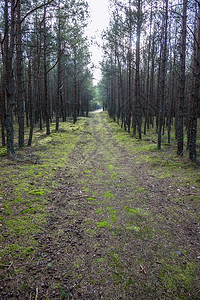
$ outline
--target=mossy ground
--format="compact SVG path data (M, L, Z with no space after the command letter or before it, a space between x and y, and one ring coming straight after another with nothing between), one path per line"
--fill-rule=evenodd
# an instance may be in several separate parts
M52 132L51 136L45 135L45 131L35 130L33 144L31 148L18 149L16 153L19 160L11 160L4 155L5 148L1 148L0 165L1 178L0 183L0 199L1 205L0 207L1 215L0 219L1 231L0 239L3 246L0 252L0 266L2 270L7 271L7 266L11 266L7 275L9 278L13 278L18 269L18 260L22 274L26 265L21 263L24 259L30 261L34 256L35 250L38 245L38 240L37 236L43 231L43 225L46 224L49 217L49 200L52 191L58 186L59 182L55 179L64 167L69 154L75 146L77 142L80 138L80 134L83 129L86 119L81 118L76 126L70 123L61 124L60 132ZM13 263L15 266L14 272L12 269ZM52 131L55 124L51 124ZM28 131L26 131L26 140L28 135ZM73 131L79 129L79 131Z
M2 185L0 197L2 201L2 232L1 239L4 246L2 253L3 284L1 290L3 296L12 299L35 299L37 293L41 299L200 299L199 267L200 261L199 236L199 214L200 184L199 167L193 164L186 158L180 158L175 156L175 142L172 138L172 146L164 145L162 151L157 151L155 141L156 137L152 130L148 139L140 141L125 132L108 118L104 112L87 119L80 119L76 126L69 123L63 124L59 133L53 132L49 137L37 130L32 148L20 150L21 155L39 163L35 164L25 161L21 163L9 160L5 156L1 156Z

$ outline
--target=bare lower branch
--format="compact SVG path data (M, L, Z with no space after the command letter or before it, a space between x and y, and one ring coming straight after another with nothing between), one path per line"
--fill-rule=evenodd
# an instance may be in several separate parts
M49 0L48 2L41 5L37 7L36 7L28 12L22 19L21 22L22 24L26 18L35 11L43 7L48 5L54 1L56 0Z

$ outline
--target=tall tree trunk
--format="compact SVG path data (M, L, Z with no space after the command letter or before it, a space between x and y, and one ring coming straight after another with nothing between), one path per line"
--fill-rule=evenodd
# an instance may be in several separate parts
M199 102L200 82L200 3L198 3L197 26L196 24L196 28L195 36L194 63L194 68L193 73L194 79L193 77L194 83L194 88L191 94L191 99L190 108L191 106L190 115L190 133L189 138L190 136L189 145L189 157L192 161L196 162L196 144L197 126L198 110Z
M34 114L33 99L32 88L31 71L31 63L29 59L28 74L28 93L29 105L29 109L30 127L28 143L28 146L31 146L32 142L33 133L34 125Z
M126 122L128 129L128 133L130 133L131 123L131 113L133 109L132 106L132 76L132 72L131 55L131 49L129 49L128 58L128 80L127 84L128 88L128 100L127 111ZM134 119L134 115L133 113L133 117ZM135 107L134 110L135 112Z
M141 0L138 0L137 7L137 28L136 47L136 65L135 84L135 100L137 108L137 123L139 138L140 140L142 137L141 127L142 125L142 108L140 92L140 47L141 29L142 21L141 16L142 18L142 13Z
M17 40L16 47L16 51L17 71L17 77L16 75L17 81L16 88L17 96L17 100L18 118L19 128L18 137L18 141L19 147L24 147L24 99L23 82L23 78L22 49L22 36L21 15L21 0L18 0L16 9L17 11L17 25L16 42Z
M154 76L155 70L155 39L153 36L152 46L151 57L152 55L151 60L152 60L151 65L150 83L149 90L149 95L148 97L151 104L151 107L149 109L149 116L152 127L154 126L154 113L152 107L155 106L155 99L154 84L154 80L155 74ZM147 122L147 127L149 130L149 125Z
M167 123L168 129L168 143L171 143L171 127L173 119L174 111L175 93L175 86L176 62L176 57L177 57L176 53L176 49L174 46L173 57L172 57L170 57L170 78L169 82L171 83L169 86L169 99L168 116L168 125ZM176 44L177 39L175 36L175 46ZM177 27L176 29L176 34L177 32ZM173 60L172 62L172 58L173 58Z
M157 147L160 151L161 147L161 142L162 130L163 122L164 110L165 90L166 71L167 51L167 38L168 18L168 0L165 0L165 14L163 22L163 31L161 43L161 62L160 79L160 83L158 83L160 87L159 90L160 91L159 96L159 108L158 127L158 142Z
M14 42L14 28L15 24L14 15L14 9L15 1L11 0L11 16L9 16L8 11L8 0L5 0L4 14L5 30L5 35L3 49L3 56L4 78L4 82L6 101L7 104L6 109L6 119L7 141L7 153L12 156L15 152L14 147L14 140L13 119L14 94L14 79L12 63L13 62ZM9 18L10 20L10 33L9 30Z
M57 89L56 106L56 131L58 131L59 127L59 117L60 113L59 109L61 101L61 88L62 90L61 83L61 23L60 6L60 0L59 0L58 5L58 25L57 42L57 59L58 63L57 68Z
M149 39L148 49L147 66L147 71L146 88L146 95L145 112L145 116L144 131L144 135L146 135L146 129L149 129L149 107L150 91L150 87L149 89L150 83L150 65L151 53L151 49L152 41L151 43L152 37L152 4L151 6L151 11L150 22Z
M177 155L182 156L183 156L183 142L184 138L183 129L184 124L183 123L185 93L185 60L186 54L185 56L186 48L186 34L187 14L187 0L183 0L183 4L182 25L181 43L180 64L180 76L179 89L178 110L177 131Z
M6 115L5 98L5 91L4 87L3 74L1 74L0 95L0 110L1 126L1 134L2 146L5 147L6 145L5 128L6 130L5 125Z
M50 133L50 119L49 108L48 95L48 91L47 74L47 38L46 20L46 4L44 7L44 28L43 26L44 34L43 48L44 72L44 98L45 110L46 128L46 134L49 135ZM45 2L47 0L44 0L44 4Z
M75 124L77 121L77 63L76 58L77 60L76 54L76 50L74 47L74 61L73 59L74 66L73 83L73 123Z

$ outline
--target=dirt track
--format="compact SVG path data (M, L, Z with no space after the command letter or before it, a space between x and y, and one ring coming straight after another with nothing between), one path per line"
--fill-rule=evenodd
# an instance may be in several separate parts
M138 156L124 147L113 137L113 130L101 113L89 118L86 126L82 134L81 140L69 157L65 170L54 179L60 181L60 186L51 196L49 204L49 212L51 216L43 229L43 233L35 237L39 242L36 256L27 264L25 277L19 279L24 281L24 285L14 297L8 297L6 293L2 299L169 299L200 299L199 281L198 280L199 272L198 268L200 251L198 234L197 207L191 204L188 209L188 203L180 202L173 200L182 197L180 193L187 193L189 188L182 191L176 178L170 178L158 179L145 162L139 161ZM32 285L32 291L24 287Z

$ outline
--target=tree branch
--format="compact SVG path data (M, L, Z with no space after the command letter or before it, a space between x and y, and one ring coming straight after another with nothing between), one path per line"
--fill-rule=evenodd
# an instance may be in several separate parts
M54 1L56 0L49 0L48 2L41 5L37 7L36 7L31 10L22 18L21 23L23 23L26 18L35 11L47 5L48 5Z
M57 59L57 60L53 66L46 72L46 75L57 65L60 59L61 58Z
M14 10L15 10L18 4L18 2L21 0L17 0L13 9Z

